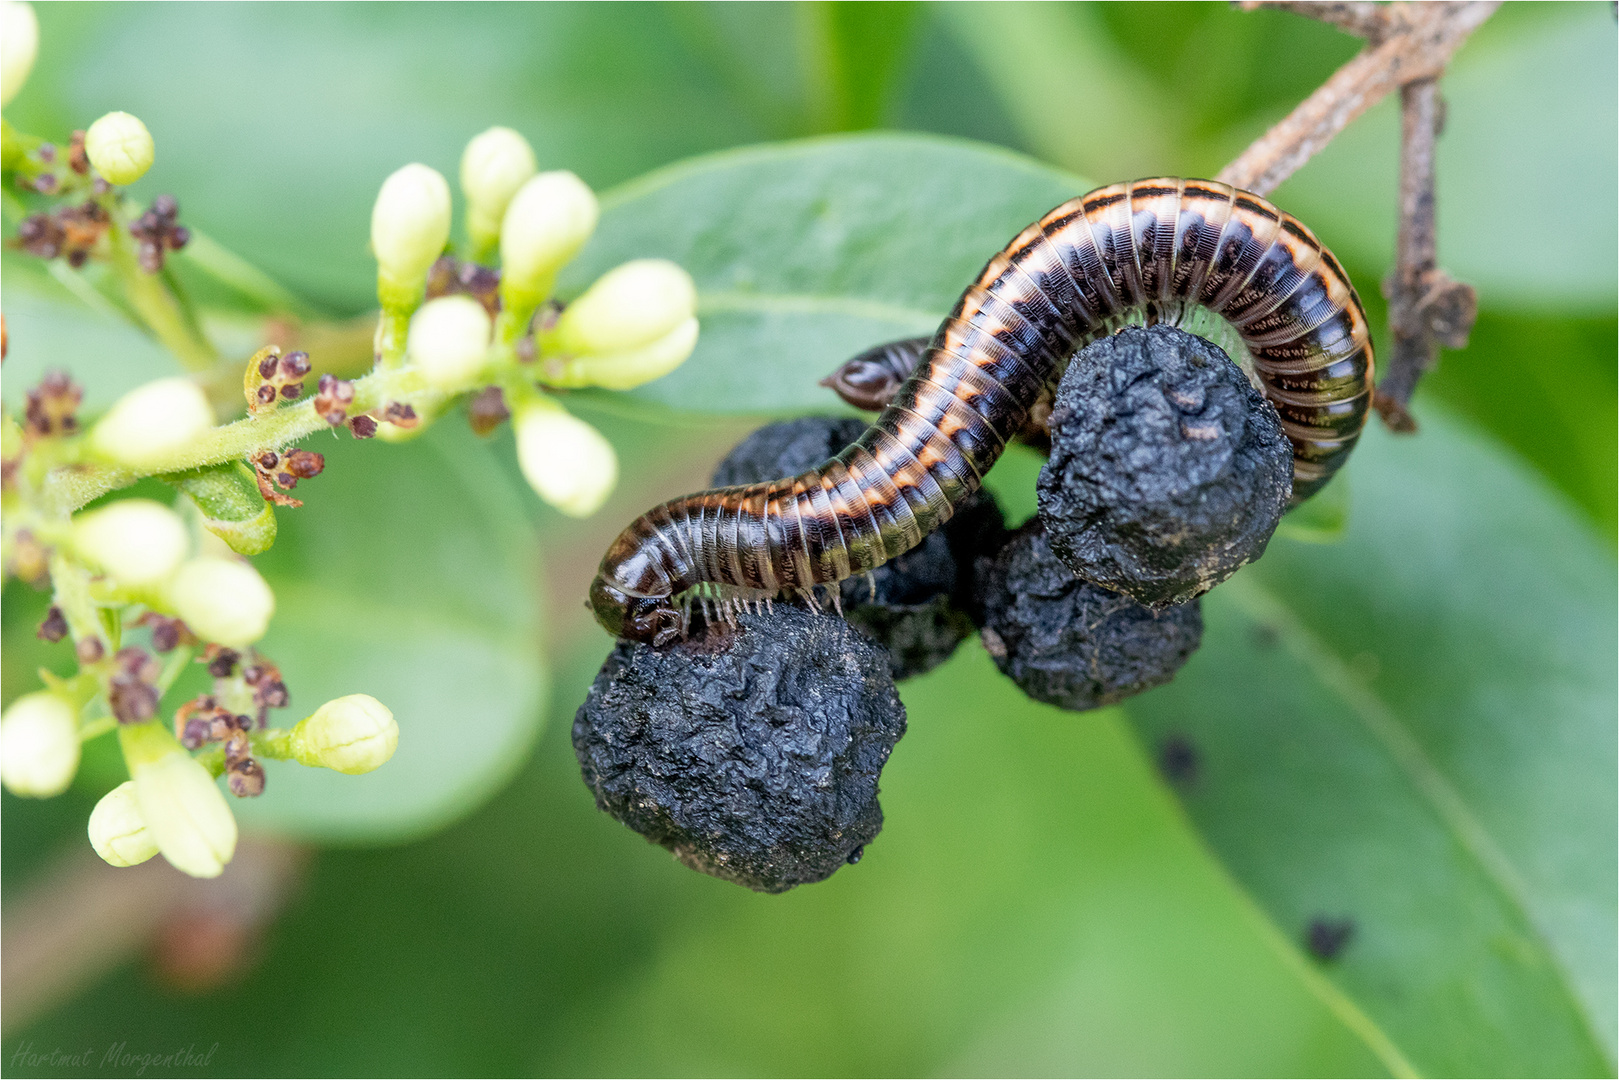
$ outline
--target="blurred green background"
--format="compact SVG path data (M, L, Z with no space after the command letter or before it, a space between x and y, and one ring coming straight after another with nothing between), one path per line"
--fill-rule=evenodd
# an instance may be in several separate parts
M7 119L57 139L114 107L144 118L159 154L137 194L175 193L185 221L260 266L333 320L369 310L374 271L366 247L370 203L383 176L414 159L453 175L464 141L492 123L522 130L547 168L570 168L605 193L603 224L572 283L634 254L670 254L692 268L703 294L704 345L685 370L629 399L577 398L622 455L621 491L592 522L568 522L538 503L515 472L509 432L480 443L452 416L408 447L316 442L330 463L261 565L281 601L267 649L300 703L365 689L400 711L402 750L386 770L359 780L278 769L243 819L293 850L250 933L189 951L175 940L210 921L188 908L139 949L91 920L83 934L111 972L6 1022L0 1067L12 1076L83 1073L29 1055L220 1047L205 1071L233 1074L1610 1074L1614 1073L1616 324L1616 40L1610 4L1508 5L1468 43L1443 84L1450 113L1439 156L1440 262L1481 296L1474 338L1422 384L1414 439L1372 430L1325 513L1283 526L1266 559L1208 597L1205 647L1173 684L1119 708L1075 716L1026 701L971 641L940 671L901 687L912 724L882 779L886 829L859 866L781 897L758 896L687 871L594 809L568 744L571 716L609 645L579 603L605 541L646 504L698 486L729 445L768 415L833 408L806 374L940 313L971 272L1023 223L1084 185L1150 174L1211 175L1354 54L1359 43L1311 20L1214 4L120 5L40 4L41 58ZM1398 113L1385 101L1275 193L1341 256L1387 343L1378 286L1394 249ZM45 366L68 366L98 406L171 365L153 344L88 309L8 249L6 403L13 408ZM5 945L85 850L84 817L121 766L93 750L71 794L42 804L3 796ZM65 660L32 639L45 598L13 583L4 592L5 699ZM875 136L724 156L637 181L660 166L733 147L865 129L928 133L1008 147L1018 158L952 140ZM191 275L225 345L251 352L263 313ZM1348 917L1357 930L1341 957L1323 963L1302 946L1311 919ZM1031 513L1034 461L1013 457L994 476L1013 518ZM1168 738L1198 748L1198 775L1171 784L1155 764ZM8 1013L28 996L7 970Z

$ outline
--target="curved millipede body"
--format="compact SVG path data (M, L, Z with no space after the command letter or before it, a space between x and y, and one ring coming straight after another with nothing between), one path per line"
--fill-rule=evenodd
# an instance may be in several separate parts
M666 502L639 518L609 547L591 590L590 604L600 623L619 636L661 643L682 634L690 602L718 601L723 609L790 591L812 598L812 588L869 571L913 547L971 494L1079 348L1130 323L1183 325L1210 312L1234 330L1245 367L1277 410L1294 450L1294 502L1314 494L1346 459L1367 418L1374 361L1364 309L1339 264L1306 227L1259 197L1217 182L1168 178L1112 185L1062 204L1022 232L987 264L924 350L901 342L862 355L874 402L893 395L877 420L856 443L812 471L772 482L707 491ZM909 371L896 392L882 377Z

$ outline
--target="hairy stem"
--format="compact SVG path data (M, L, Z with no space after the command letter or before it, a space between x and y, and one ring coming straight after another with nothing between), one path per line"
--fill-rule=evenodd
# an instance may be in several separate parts
M315 413L313 398L257 416L252 416L213 429L149 467L139 470L112 464L63 465L49 472L41 486L40 505L53 514L69 514L101 495L131 484L146 476L165 474L245 458L257 451L289 445L310 434L330 427L324 418ZM348 411L351 416L372 411L392 401L413 404L415 399L430 391L415 372L406 370L376 372L354 382L355 398Z

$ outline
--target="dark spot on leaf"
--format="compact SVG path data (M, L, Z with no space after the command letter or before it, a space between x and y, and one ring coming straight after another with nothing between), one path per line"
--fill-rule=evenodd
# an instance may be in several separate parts
M1348 917L1336 918L1325 916L1315 916L1308 924L1305 935L1305 946L1313 956L1322 961L1331 961L1337 958L1353 939L1356 929L1355 920Z
M1168 735L1161 744L1158 759L1159 768L1167 779L1178 786L1189 786L1197 782L1201 769L1201 753L1187 735L1177 733Z

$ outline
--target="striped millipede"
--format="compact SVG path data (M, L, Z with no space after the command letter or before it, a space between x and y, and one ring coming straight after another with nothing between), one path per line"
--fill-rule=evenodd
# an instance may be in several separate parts
M722 611L792 591L814 602L814 588L867 572L917 545L971 494L1079 348L1132 323L1185 325L1212 312L1239 338L1236 357L1277 410L1294 451L1294 502L1318 491L1347 457L1366 420L1374 360L1364 310L1339 263L1302 224L1256 195L1212 181L1157 178L1104 187L1059 206L1027 228L985 266L923 351L901 342L862 354L871 375L907 376L873 425L849 448L807 473L766 483L706 491L666 502L636 520L610 545L591 588L590 605L601 625L618 636L661 644L683 634L691 603L718 602Z

